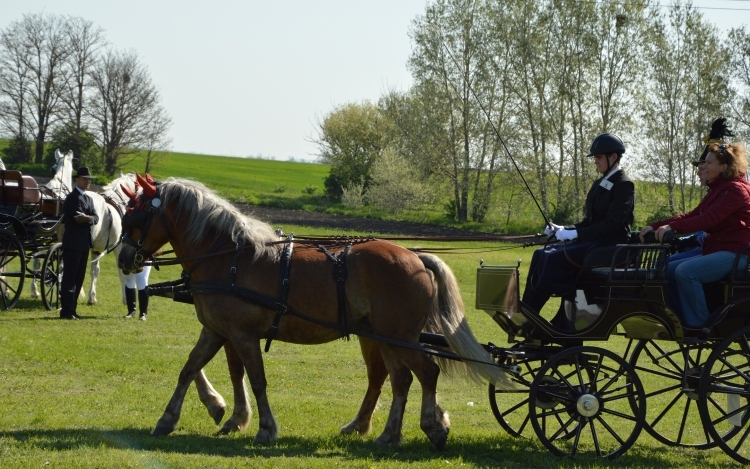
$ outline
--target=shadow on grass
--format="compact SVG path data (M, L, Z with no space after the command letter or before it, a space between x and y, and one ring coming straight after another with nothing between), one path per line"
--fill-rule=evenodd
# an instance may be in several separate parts
M459 460L477 467L580 467L605 465L616 467L672 467L675 461L668 447L640 447L636 444L623 456L612 462L605 461L558 458L548 453L538 441L526 439L513 439L504 434L449 440L445 450L440 453L425 439L409 441L396 448L385 448L375 445L373 436L353 436L333 435L329 438L281 437L272 445L258 445L253 443L251 433L230 436L183 434L155 437L142 428L128 428L121 430L68 429L58 430L22 430L2 432L0 436L15 440L26 448L32 447L44 451L65 451L87 448L94 449L104 447L137 451L151 451L179 454L192 454L217 457L237 457L339 459L355 461L395 462L432 461L443 463L452 460ZM704 467L716 449L710 452L688 451L691 467Z

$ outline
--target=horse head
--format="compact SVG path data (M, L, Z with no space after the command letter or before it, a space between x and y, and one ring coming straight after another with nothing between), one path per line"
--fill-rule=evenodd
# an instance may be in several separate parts
M120 186L129 199L128 208L122 220L123 243L118 259L118 267L126 274L141 271L146 260L153 258L153 253L169 241L170 235L168 226L164 218L162 202L157 184L148 174L145 178L136 173L136 186L140 186L142 190L140 194L124 186ZM154 219L159 219L162 223L154 223Z
M55 164L52 168L54 175L52 179L45 186L54 194L60 198L62 198L72 191L73 162L74 156L72 151L69 151L63 155L61 151L58 148L55 152Z

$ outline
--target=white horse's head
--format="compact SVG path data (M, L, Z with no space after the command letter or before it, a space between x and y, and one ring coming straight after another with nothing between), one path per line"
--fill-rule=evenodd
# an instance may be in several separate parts
M56 161L53 167L55 173L52 179L45 186L55 195L62 198L72 191L73 161L74 156L72 151L68 151L64 156L59 149L55 151L55 157Z

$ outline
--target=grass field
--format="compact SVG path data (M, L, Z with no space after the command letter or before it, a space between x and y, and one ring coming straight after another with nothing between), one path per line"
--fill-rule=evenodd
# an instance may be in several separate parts
M338 341L318 346L300 346L276 342L264 357L269 385L269 399L280 427L278 443L268 446L253 445L252 438L257 428L257 415L246 432L221 437L191 387L176 431L170 436L152 438L149 434L169 400L181 368L201 329L192 307L160 298L152 299L148 322L124 320L113 257L103 259L97 306L79 305L79 313L87 319L73 322L56 320L57 313L43 310L40 301L28 297L28 286L18 307L0 317L0 467L146 467L150 468L217 467L290 467L433 468L437 467L578 468L618 467L622 468L723 467L736 465L718 449L706 451L666 448L643 432L635 446L615 462L556 459L535 439L514 439L504 433L492 415L485 386L442 377L439 383L440 404L451 413L452 428L445 451L437 453L419 428L420 386L413 384L405 418L404 443L400 448L379 448L372 442L383 429L390 403L390 390L386 384L371 436L340 436L337 430L355 415L367 384L357 341ZM524 273L532 251L517 248L509 251L445 255L460 282L469 322L480 342L504 345L507 339L486 313L473 309L475 273L480 256L489 264L512 264L520 257ZM221 352L206 368L209 377L231 406L231 386ZM179 268L174 267L152 272L151 283L179 277ZM598 345L621 351L625 342L615 339ZM307 227L293 227L296 233L310 233ZM700 422L689 422L689 428L696 431Z

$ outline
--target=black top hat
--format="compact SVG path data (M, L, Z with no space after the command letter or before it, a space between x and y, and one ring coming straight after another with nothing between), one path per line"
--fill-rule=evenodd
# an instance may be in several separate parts
M86 166L82 166L77 169L76 175L75 173L75 178L81 177L88 178L90 179L94 177Z
M706 145L703 152L699 158L691 162L693 166L698 166L705 161L708 153L708 150L711 144L723 144L727 143L725 137L733 137L734 135L732 131L728 127L726 118L721 117L715 120L712 125L709 135L704 138L703 140Z

